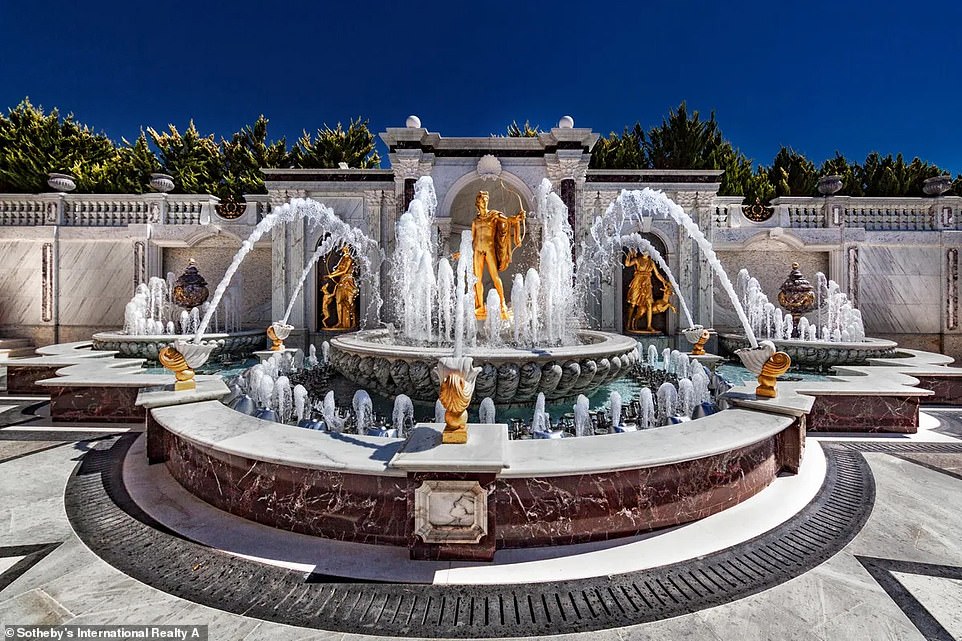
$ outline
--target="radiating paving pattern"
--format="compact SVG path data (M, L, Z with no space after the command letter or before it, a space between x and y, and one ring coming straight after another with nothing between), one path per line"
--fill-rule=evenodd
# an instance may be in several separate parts
M123 485L116 482L116 456L135 435L82 434L63 431L40 418L7 414L13 425L0 428L0 487L18 489L0 494L0 623L210 623L212 639L259 641L280 639L361 641L396 634L430 637L561 634L564 641L666 638L787 638L820 641L843 638L959 639L962 592L961 443L950 438L962 436L962 412L946 410L931 412L941 423L931 434L947 442L921 442L917 437L824 442L832 471L820 498L773 537L763 536L737 549L655 571L579 582L475 588L352 582L260 565L191 543L153 527L148 516L128 505ZM846 481L847 468L875 487L874 507L866 507L860 532L842 549L812 567L793 567L794 579L775 578L768 589L758 582L754 593L731 601L741 582L776 575L771 566L791 563L798 548L809 551L819 543L813 532L832 532L832 521L851 519L824 499L859 487ZM86 511L100 528L73 534L65 511ZM283 624L304 611L315 617L309 630ZM78 489L101 495L97 501L77 503ZM217 604L233 600L251 608L245 611ZM86 543L116 567L93 555ZM160 577L144 584L147 572ZM480 630L485 621L498 631Z
M294 625L332 630L440 637L485 637L524 636L607 629L668 618L726 603L777 585L821 563L843 547L862 528L874 501L874 484L864 459L859 453L832 446L827 449L828 473L820 495L794 519L751 541L697 560L611 577L521 585L452 586L359 582L271 567L219 553L178 537L137 507L126 492L121 476L123 456L135 437L126 436L100 444L88 454L68 483L65 498L66 511L76 532L97 554L128 575L183 598L233 612Z

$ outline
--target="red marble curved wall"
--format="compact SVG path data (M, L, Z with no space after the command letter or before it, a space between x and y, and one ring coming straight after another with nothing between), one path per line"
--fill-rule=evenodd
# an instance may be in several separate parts
M739 503L765 488L782 468L797 469L804 437L796 423L777 435L745 447L699 459L634 470L564 476L525 478L497 478L494 487L494 520L497 548L537 547L618 538L703 518ZM413 515L409 510L417 478L356 474L291 467L203 449L164 430L163 445L169 473L189 491L217 508L273 527L340 540L400 546L413 545Z
M498 478L495 500L498 522L499 547L527 547L533 545L568 544L617 538L700 519L732 506L752 496L771 483L777 473L774 439L767 439L748 447L714 456L657 467L597 474L540 478Z
M406 477L352 474L285 466L219 452L209 452L164 430L163 437L168 469L174 478L190 492L219 509L276 528L334 539L374 544L406 546L413 524L408 522L407 495L413 491Z

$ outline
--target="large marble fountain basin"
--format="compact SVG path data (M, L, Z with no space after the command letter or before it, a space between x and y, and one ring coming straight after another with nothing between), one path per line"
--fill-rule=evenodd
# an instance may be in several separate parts
M620 377L639 359L634 338L621 335L591 330L580 330L577 334L578 345L526 349L522 348L479 346L465 349L465 355L473 357L475 366L483 368L477 379L474 397L476 403L489 396L499 405L531 402L542 392L548 401L558 401L582 394L589 395L603 385ZM376 329L341 336L331 340L331 362L342 375L366 389L391 397L404 393L413 399L432 403L438 398L439 384L434 368L440 358L453 354L451 347L430 347L401 345L392 340L392 330Z
M839 365L867 365L870 358L891 358L896 356L895 350L899 345L893 341L867 337L863 342L842 342L771 339L778 350L787 353L791 358L794 365L805 367L826 369ZM733 354L736 350L749 347L749 340L742 334L719 334L720 347L725 351Z
M100 332L92 336L94 350L116 351L120 357L141 358L157 362L159 351L177 340L192 341L194 334L129 335L122 331ZM202 341L207 342L213 341L216 345L211 355L211 359L226 353L238 357L250 355L254 351L265 347L266 336L264 330L257 329L226 333L204 333Z

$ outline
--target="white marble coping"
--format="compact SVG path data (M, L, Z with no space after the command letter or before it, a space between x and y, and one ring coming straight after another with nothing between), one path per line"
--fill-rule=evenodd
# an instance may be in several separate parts
M229 394L230 390L221 378L216 376L197 379L196 388L191 390L175 391L172 383L164 386L160 389L152 388L144 389L139 393L135 404L149 409L174 405L179 405L220 399Z
M723 396L737 406L796 416L807 414L814 404L816 396L905 396L924 397L933 396L934 392L916 387L919 381L907 373L915 370L883 366L836 366L834 375L826 381L779 381L776 386L777 397L768 399L755 396L756 382L734 387Z
M171 385L175 381L173 373L153 374L144 373L143 364L146 360L141 358L121 359L85 359L56 370L56 377L37 381L36 385L43 387L145 387ZM198 375L194 378L197 382L208 380L221 380L217 375Z
M560 476L599 473L656 466L702 458L750 445L772 436L790 426L794 418L742 409L732 409L700 419L677 425L628 433L553 440L529 440L507 441L505 453L508 468L501 473L502 477ZM205 401L197 403L156 408L151 410L155 420L167 430L211 453L218 452L288 466L348 473L404 476L407 472L389 466L405 441L399 439L328 433L285 425L238 413L217 401ZM470 435L474 425L468 425Z
M949 366L955 361L952 357L943 354L900 348L896 352L907 356L889 359L883 358L873 358L867 359L872 366L891 368L910 375L914 373L919 375L945 377L949 378L962 376L962 368Z
M813 341L794 339L759 338L758 340L769 340L778 347L802 347L806 348L817 347L852 350L877 349L881 348L892 349L898 348L898 344L892 340L867 337L862 341L825 341L821 340ZM742 334L726 332L718 334L722 338L730 339L749 340Z
M79 374L65 376L37 381L35 384L42 387L101 387L124 388L140 388L171 385L175 382L174 374L144 374L119 372L115 374L106 373L85 375ZM212 375L199 375L194 378L199 383L206 380L220 380L220 376Z
M458 472L501 473L508 465L506 450L508 442L507 424L470 424L467 430L467 442L462 444L442 444L442 434L446 426L442 423L418 423L402 447L390 462L390 467L408 472Z
M725 411L687 422L639 431L575 438L516 440L508 443L509 468L502 473L501 477L562 476L599 473L652 467L703 458L748 446L775 435L791 425L794 419L789 417L741 409L730 409Z
M65 367L81 363L87 361L94 361L105 360L100 358L85 356L57 355L36 355L38 356L18 357L0 357L0 366L13 367L32 367L36 368L55 367ZM111 357L113 353L107 353L106 356Z
M597 359L622 355L635 350L638 344L634 337L605 332L583 329L576 333L585 342L575 345L552 347L522 348L481 346L464 348L464 355L473 357L478 362L511 362L560 360ZM389 329L372 329L342 335L330 340L331 347L349 353L380 357L390 360L434 360L452 354L452 347L440 347L405 345L394 342L384 342L392 335Z
M65 366L83 362L110 359L119 352L113 351L99 351L90 349L91 342L77 342L66 344L50 345L35 349L37 356L15 357L0 357L0 365L18 367L52 367Z
M37 353L43 355L49 355L72 356L86 358L95 358L105 356L112 356L119 352L113 351L92 350L93 341L89 340L66 343L56 343L40 347L36 349Z
M120 342L146 344L151 343L159 343L168 344L178 340L191 341L196 334L128 334L120 330L94 333L93 338L103 342ZM234 337L254 336L265 334L265 330L257 329L250 329L233 332L206 332L203 336L203 341L217 340Z
M221 452L246 458L293 467L349 473L405 477L405 471L388 469L388 463L402 446L402 439L343 434L334 434L286 425L256 418L233 410L218 401L204 401L199 403L161 407L150 410L155 420L169 432L209 451Z

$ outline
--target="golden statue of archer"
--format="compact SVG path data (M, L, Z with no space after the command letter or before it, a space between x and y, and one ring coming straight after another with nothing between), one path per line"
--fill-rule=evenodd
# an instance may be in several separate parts
M487 191L479 191L476 197L477 215L472 224L473 269L476 280L475 287L475 313L477 319L482 320L487 318L484 295L483 276L486 267L500 299L501 319L508 319L508 313L502 281L498 272L504 271L510 265L513 252L523 240L522 226L526 217L523 206L519 206L519 212L513 216L507 216L503 212L488 209L489 195Z

